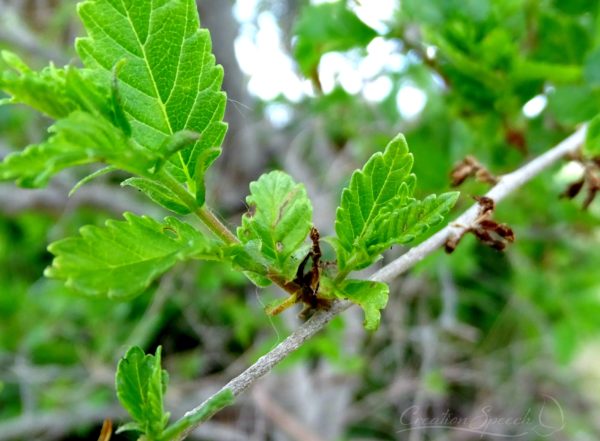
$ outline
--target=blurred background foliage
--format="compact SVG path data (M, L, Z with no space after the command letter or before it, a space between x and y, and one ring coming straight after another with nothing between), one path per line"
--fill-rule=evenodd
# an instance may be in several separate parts
M494 174L507 173L551 147L600 112L600 12L597 1L579 0L378 0L315 2L301 0L199 0L202 25L210 28L218 61L224 65L230 128L224 151L209 184L211 202L233 227L238 224L249 182L266 170L282 167L306 185L315 206L315 225L330 234L339 193L352 172L399 131L407 135L421 194L448 190L452 165L472 154ZM380 330L369 335L362 330L360 311L352 310L336 320L237 403L193 434L193 440L471 440L511 436L525 440L597 440L600 434L600 276L600 201L581 210L583 195L571 200L558 196L584 173L578 161L565 161L522 188L499 206L495 218L512 226L518 241L501 254L467 236L450 257L438 251L394 283ZM115 363L130 343L152 352L160 343L171 378L168 401L175 416L192 407L287 335L298 323L295 311L272 320L264 315L262 306L282 293L258 290L231 269L208 261L179 267L137 299L121 303L80 296L41 275L50 260L47 243L74 233L82 225L119 217L124 210L159 216L163 213L130 190L117 188L122 176L99 179L67 199L68 189L89 170L62 173L44 190L26 190L0 183L0 439L96 440L103 418L122 418L113 393ZM72 0L0 0L0 48L17 52L33 65L77 63L71 43L81 32ZM49 121L19 106L0 107L0 156L42 138ZM466 208L487 185L466 181L456 213ZM447 415L457 418L429 428L424 420ZM382 264L405 251L392 249Z

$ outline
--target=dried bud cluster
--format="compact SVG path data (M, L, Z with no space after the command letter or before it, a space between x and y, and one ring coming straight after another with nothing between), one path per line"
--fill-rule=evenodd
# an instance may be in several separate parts
M477 181L486 183L493 185L497 183L497 178L484 166L478 161L473 156L469 155L462 160L462 161L455 165L451 172L451 185L454 187L461 185L464 181L470 177L474 177Z
M495 206L494 200L488 197L482 196L477 196L473 198L480 204L480 214L476 221L460 235L450 237L445 243L445 251L450 254L455 250L463 236L469 232L475 235L479 241L486 245L499 251L503 251L509 243L514 242L515 238L513 230L506 224L499 223L491 219Z

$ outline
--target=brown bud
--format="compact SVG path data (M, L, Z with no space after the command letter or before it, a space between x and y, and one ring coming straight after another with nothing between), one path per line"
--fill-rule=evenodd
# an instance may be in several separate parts
M583 178L571 184L567 187L567 189L562 193L561 193L560 197L565 197L571 199L572 199L578 195L582 188L584 184L585 180Z
M481 215L491 212L495 209L495 204L494 200L488 197L484 196L474 196L473 199L477 201L479 204L481 208Z

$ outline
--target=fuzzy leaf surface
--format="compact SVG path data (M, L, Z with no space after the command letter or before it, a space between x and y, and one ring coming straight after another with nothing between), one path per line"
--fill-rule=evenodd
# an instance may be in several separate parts
M141 432L146 435L146 439L155 440L159 438L169 419L169 414L164 412L163 399L168 384L168 373L161 368L161 350L159 346L155 355L147 355L138 347L132 347L120 361L118 365L116 377L116 390L118 399L135 422L120 429L122 430L133 430Z
M126 298L142 293L152 281L175 265L179 261L195 258L215 259L219 257L219 250L216 245L191 226L175 218L169 217L161 223L148 217L125 213L125 221L109 220L104 227L85 226L80 229L80 236L63 239L51 244L48 249L55 257L52 266L45 271L48 277L66 280L66 285L76 290L89 295L106 295L113 298Z
M291 177L282 171L274 171L263 175L257 180L250 184L251 194L245 199L250 211L242 217L242 224L237 231L238 238L245 246L247 252L250 256L258 254L259 259L265 262L288 280L293 279L300 262L307 250L303 245L312 225L312 206L303 185L295 183Z
M200 28L195 1L191 0L149 1L121 0L88 0L79 5L79 13L89 36L76 41L76 49L86 67L97 70L108 79L115 65L122 63L118 69L119 91L124 112L130 122L133 139L148 150L159 151L168 137L184 129L201 134L198 140L173 155L169 163L169 169L181 183L187 183L193 193L202 186L204 172L220 153L220 146L226 131L226 125L222 122L227 96L220 90L224 71L214 63L209 32Z

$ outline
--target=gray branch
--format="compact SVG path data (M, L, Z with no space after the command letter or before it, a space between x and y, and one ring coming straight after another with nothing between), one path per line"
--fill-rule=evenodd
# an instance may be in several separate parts
M338 314L352 306L351 301L337 301L330 309L316 312L313 317L298 328L279 345L263 356L247 369L224 386L217 394L229 390L236 396L241 394L291 353L303 345L303 343L325 327L328 322ZM412 248L404 254L372 275L370 279L374 281L389 282L412 267L424 258L445 244L447 239L464 234L479 216L480 208L478 204L474 204L453 222L417 246ZM518 169L501 177L499 181L486 195L497 203L506 197L547 168L565 156L576 151L585 139L586 128L585 124L573 134L545 153ZM204 407L215 395L186 413L185 418L200 413ZM179 439L183 438L188 433L184 433Z

